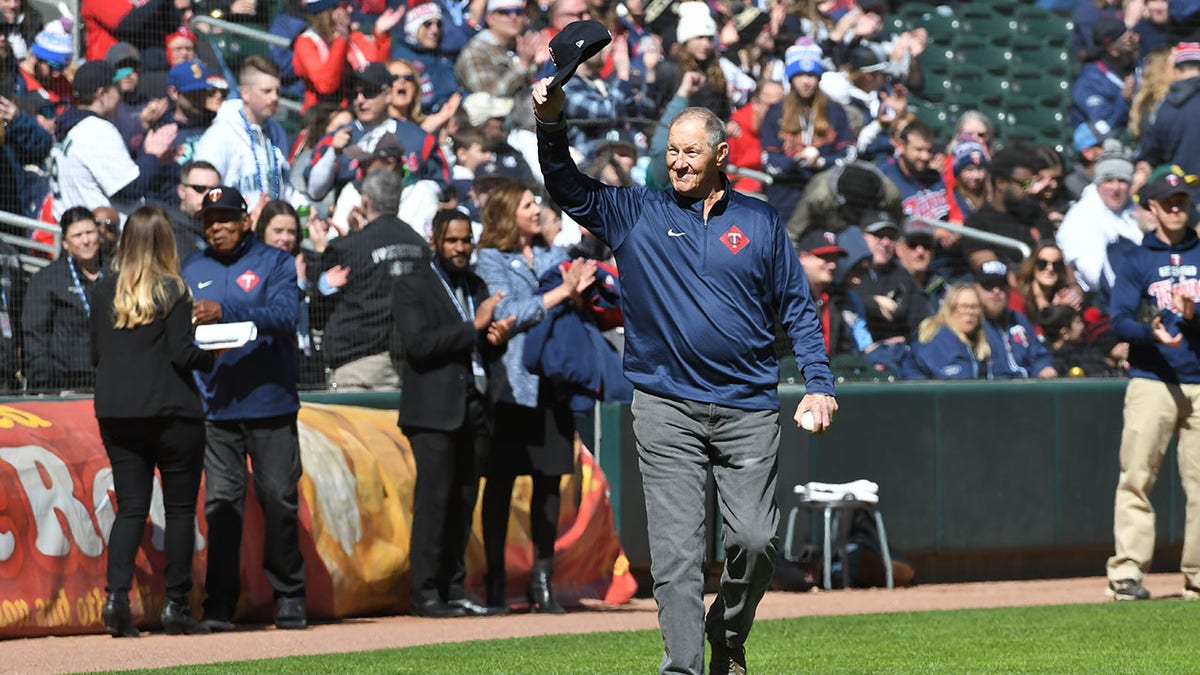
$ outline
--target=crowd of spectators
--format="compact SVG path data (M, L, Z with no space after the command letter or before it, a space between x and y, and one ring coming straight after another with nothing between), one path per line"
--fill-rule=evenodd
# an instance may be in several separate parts
M425 260L434 213L449 208L467 213L478 241L489 193L514 182L538 195L544 244L606 256L546 197L536 153L530 86L555 70L549 40L570 22L590 17L610 28L612 44L580 67L565 89L573 152L592 177L613 185L667 186L666 127L687 106L705 106L727 121L733 185L772 203L787 226L820 309L831 359L868 378L1006 378L1122 375L1126 346L1108 336L1106 306L1119 259L1154 223L1133 198L1153 172L1200 173L1200 44L1195 43L1200 4L1155 0L1083 0L1042 4L1070 17L1076 71L1063 124L1066 151L1000 136L992 115L958 110L952 128L939 128L913 113L924 87L929 35L918 23L900 32L888 19L901 3L881 0L797 0L646 2L642 0L427 0L407 5L395 0L150 0L140 3L82 0L79 17L40 16L25 0L0 0L0 209L58 226L63 250L40 272L22 275L16 248L0 244L0 389L38 393L89 389L91 378L78 328L87 318L89 289L103 274L124 217L143 203L164 207L172 218L181 258L205 248L199 201L210 188L232 185L248 198L259 237L294 256L301 298L298 338L303 388L397 387L399 354L388 352L391 279ZM191 21L197 13L262 28L291 42L250 55L227 49L231 36ZM938 227L942 221L1022 242L1031 256L1003 242ZM48 232L3 225L4 234L45 244ZM950 13L970 4L950 2L938 10ZM378 168L394 178L366 180Z

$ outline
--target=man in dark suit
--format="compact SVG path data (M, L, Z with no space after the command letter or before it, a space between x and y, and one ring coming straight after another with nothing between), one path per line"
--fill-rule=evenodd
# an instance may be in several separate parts
M464 556L470 532L480 474L491 430L491 411L487 396L487 369L499 356L514 318L495 322L492 313L503 292L488 297L486 284L469 269L472 243L470 222L464 213L445 209L434 216L432 236L433 261L399 278L393 292L393 350L402 349L405 355L399 423L410 440L417 470L410 549L411 611L415 615L435 618L505 613L508 609L481 606L467 598L463 584L466 574Z

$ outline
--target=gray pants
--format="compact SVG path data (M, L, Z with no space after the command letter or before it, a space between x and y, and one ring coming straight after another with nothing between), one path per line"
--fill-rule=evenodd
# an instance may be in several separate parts
M703 673L704 638L736 648L744 643L752 625L756 608L768 586L774 569L779 513L775 500L779 435L778 410L749 411L709 404L666 399L638 390L633 397L632 410L646 504L654 591L665 649L660 673ZM705 617L703 594L704 530L706 473L710 466L716 482L719 508L724 519L725 566L716 598Z

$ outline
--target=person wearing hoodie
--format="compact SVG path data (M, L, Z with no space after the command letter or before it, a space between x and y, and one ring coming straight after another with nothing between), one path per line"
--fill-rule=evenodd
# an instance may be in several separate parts
M1179 43L1174 56L1175 81L1144 130L1136 156L1139 172L1163 164L1175 164L1181 166L1187 174L1200 174L1200 127L1194 122L1200 114L1200 96L1195 96L1200 89L1200 42Z
M1135 71L1138 65L1136 35L1119 19L1104 16L1097 23L1093 31L1094 57L1083 65L1071 89L1072 102L1071 119L1072 126L1090 121L1105 120L1113 129L1123 129L1128 121L1130 102L1136 81Z
M89 209L109 205L124 213L132 212L155 182L159 173L170 167L170 147L177 133L177 126L169 123L147 133L136 158L132 159L118 129L111 120L120 102L120 93L116 85L116 70L107 61L87 61L76 73L73 84L77 107L70 108L61 116L56 127L56 143L51 152L50 167L54 217L58 220L69 207L83 206Z
M887 211L898 223L902 215L900 191L892 181L885 177L877 166L863 161L852 161L834 167L815 176L806 187L802 198L787 222L788 234L795 245L810 229L826 230L838 233L859 222L864 214L870 212Z
M0 119L3 123L3 133L0 137L0 210L30 216L27 199L33 178L27 177L24 167L28 165L40 166L50 152L53 141L52 135L40 126L35 114L22 110L16 102L0 96Z
M1200 319L1195 308L1200 292L1200 240L1189 222L1193 204L1187 176L1168 170L1147 183L1138 193L1138 203L1148 209L1158 224L1118 265L1109 311L1112 318L1112 331L1116 339L1129 342L1129 381L1124 400L1124 423L1119 454L1120 470L1114 505L1114 555L1107 560L1108 595L1115 600L1142 600L1151 597L1141 582L1150 568L1155 547L1155 513L1149 497L1169 443L1176 434L1180 477L1187 499L1181 565L1184 578L1183 599L1200 599L1200 426L1196 412L1200 407Z
M392 59L402 59L412 64L422 64L418 73L422 109L426 115L437 113L453 95L459 92L459 85L454 73L454 63L442 49L446 30L442 11L435 2L425 2L411 6L404 17L404 40L393 40L391 53Z
M238 76L240 99L225 100L211 126L196 143L194 158L209 162L217 168L225 183L252 197L256 202L262 194L268 199L281 198L291 202L298 197L291 183L286 149L291 147L283 128L273 117L279 102L280 71L274 63L265 57L254 55L244 61Z

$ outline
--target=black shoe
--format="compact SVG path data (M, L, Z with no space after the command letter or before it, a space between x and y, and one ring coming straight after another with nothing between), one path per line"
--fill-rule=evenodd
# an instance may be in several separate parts
M453 607L458 607L462 608L467 616L494 616L508 613L508 608L499 606L487 606L476 603L471 600L466 598L448 601L446 604Z
M275 600L275 625L278 629L287 630L301 630L307 627L304 597L282 597Z
M716 642L710 642L712 651L708 672L712 675L745 675L747 671L744 647L732 648Z
M127 594L109 594L102 611L102 619L107 632L114 637L138 637L140 632L134 624L132 619L130 606Z
M1123 580L1110 581L1107 591L1107 595L1114 600L1144 600L1150 598L1150 593L1142 584L1140 580L1130 579L1121 579Z
M210 627L194 618L191 613L190 606L184 601L176 601L168 599L163 608L161 616L164 632L169 635L194 635L209 634L211 631Z
M414 616L429 618L448 618L465 616L469 613L463 606L456 604L446 603L439 600L434 600L412 605L411 612Z
M236 626L228 619L216 617L210 617L206 615L206 618L201 621L202 625L209 629L210 633L222 633L234 631Z
M567 612L555 599L551 582L551 568L548 562L535 562L527 591L531 613L545 613L562 614Z

